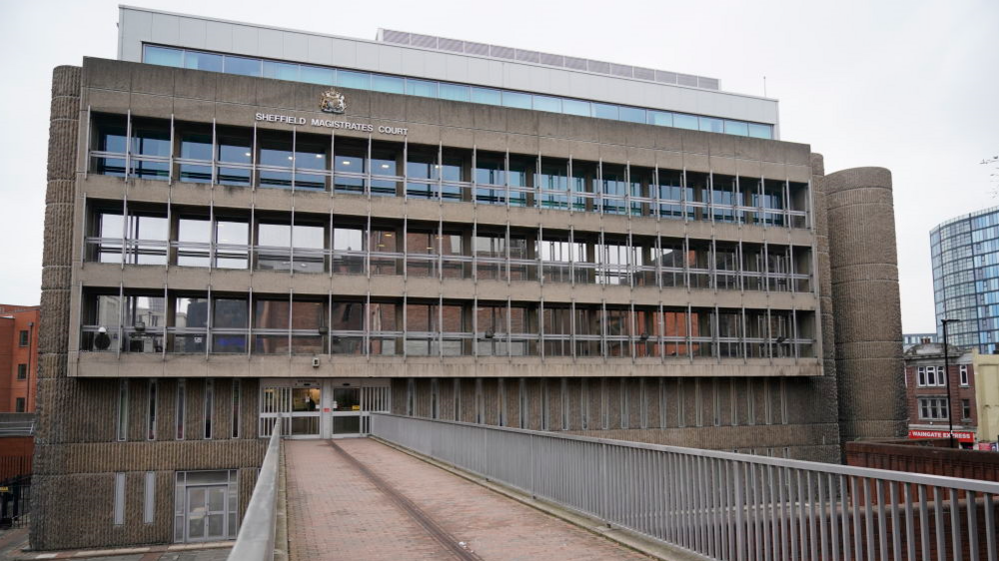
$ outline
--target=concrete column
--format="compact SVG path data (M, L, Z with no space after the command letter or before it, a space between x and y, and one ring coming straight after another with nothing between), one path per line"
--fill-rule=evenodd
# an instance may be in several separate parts
M831 174L820 180L824 189L828 226L828 240L835 336L836 375L838 380L840 433L843 442L862 438L893 437L904 435L906 418L901 339L901 319L891 173L884 168L854 168Z

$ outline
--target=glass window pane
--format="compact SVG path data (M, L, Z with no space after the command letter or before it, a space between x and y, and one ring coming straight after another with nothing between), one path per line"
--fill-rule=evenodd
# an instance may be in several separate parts
M582 101L570 99L562 99L562 109L563 113L567 114L590 117L591 113L590 103Z
M370 74L340 70L337 74L337 82L339 86L356 89L370 89Z
M277 79L293 81L297 81L299 72L298 65L293 64L269 61L263 61L263 77Z
M661 126L673 126L673 114L659 111L648 111L648 123L651 124Z
M674 127L691 130L698 130L698 118L695 116L676 113L673 117Z
M248 326L247 305L247 301L242 299L216 299L213 312L213 327L218 328L245 328Z
M435 98L437 97L437 83L434 82L410 79L406 79L406 93L410 95Z
M592 117L608 119L618 119L618 106L614 105L595 103L592 104L593 113Z
M296 224L293 230L293 244L295 248L314 249L323 249L325 244L325 235L323 226L316 226Z
M453 84L441 83L439 86L439 97L442 99L457 101L462 101L466 102L470 100L470 94L469 87Z
M473 87L471 90L471 101L475 103L489 104L492 105L501 105L501 92L497 90Z
M183 57L184 53L182 50L146 45L144 51L143 62L150 64L177 67L182 67Z
M253 59L226 55L224 61L224 73L250 76L260 76L261 72L261 61L257 59Z
M185 68L217 72L222 72L223 68L223 56L216 54L187 51L184 58L184 64Z
M772 137L772 126L768 125L763 125L750 123L748 126L749 132L749 136L756 138L771 139Z
M560 113L562 112L562 100L558 98L534 95L534 109L536 110Z
M532 109L531 96L532 95L507 91L502 93L502 101L504 106L509 107L525 109Z
M730 121L726 120L724 125L725 133L728 134L742 136L748 136L748 123L735 121Z
M619 118L623 121L646 124L646 110L632 107L620 107L620 113Z
M723 133L723 121L720 119L705 117L700 117L700 130L708 132Z
M405 81L402 78L380 75L372 75L372 90L385 93L404 94Z
M335 81L335 70L331 69L302 65L300 68L300 81L310 83L324 85L334 85Z

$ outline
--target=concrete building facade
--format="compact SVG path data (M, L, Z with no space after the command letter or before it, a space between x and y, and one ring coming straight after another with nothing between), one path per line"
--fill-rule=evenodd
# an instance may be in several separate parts
M38 341L40 317L40 306L0 305L0 412L33 412L35 408L38 361Z
M654 70L385 31L371 42L122 7L118 61L85 58L82 67L58 67L54 74L43 283L40 396L32 544L39 548L218 539L235 534L269 435L280 414L292 439L363 435L371 410L545 430L600 431L605 436L839 462L843 440L901 435L906 427L890 173L877 167L827 174L809 145L778 141L776 101L723 92L716 81ZM87 516L63 505L87 503Z

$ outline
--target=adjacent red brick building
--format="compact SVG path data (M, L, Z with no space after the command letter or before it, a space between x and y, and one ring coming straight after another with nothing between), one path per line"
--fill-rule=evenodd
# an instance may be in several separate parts
M38 365L38 329L40 318L40 306L0 305L0 412L32 412L35 408L36 376Z
M948 438L949 417L951 413L956 438L965 449L974 446L978 422L975 394L973 357L971 350L961 349L950 345L949 373L945 373L943 343L925 343L911 347L904 353L907 406L909 417L909 438ZM947 385L952 389L948 402Z

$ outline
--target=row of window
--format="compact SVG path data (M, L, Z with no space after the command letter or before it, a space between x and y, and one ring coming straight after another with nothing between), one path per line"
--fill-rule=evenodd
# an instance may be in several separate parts
M572 415L577 414L581 430L618 428L685 427L692 421L693 426L722 425L723 402L728 400L728 425L737 426L741 421L747 425L788 423L786 380L772 381L765 378L761 381L729 379L727 383L719 379L685 381L679 377L670 392L665 378L638 378L637 401L628 387L634 380L623 378L581 379L578 409L572 406L568 378L561 378L558 392L553 392L547 379L540 380L540 427L531 426L528 383L525 378L497 379L495 398L487 400L482 378L464 381L474 383L473 423L485 424L488 416L497 426L512 426L523 429L570 430L573 425ZM432 377L429 387L429 400L419 400L415 378L407 379L404 415L462 421L462 379L443 380ZM516 420L508 418L507 403L517 403L518 416ZM590 391L599 396L599 411L591 411ZM552 402L559 404L560 422L552 422ZM687 401L692 393L694 406L693 419L688 419ZM658 419L651 419L650 404L658 402ZM611 386L617 386L616 408L611 406ZM445 384L451 384L449 409L443 398L447 393ZM631 421L633 409L638 412L638 425L634 427ZM487 410L487 401L496 407L492 415ZM763 411L757 411L758 397L762 397ZM705 402L706 395L710 395L710 409ZM618 418L611 420L614 408ZM676 419L675 423L668 421L674 414Z
M948 401L946 397L923 397L918 399L919 418L923 420L947 420L950 418ZM961 399L962 412L962 420L967 421L972 419L971 403L969 399Z
M242 399L240 380L232 379L229 393L230 399L230 434L219 434L214 425L215 415L215 381L211 379L191 383L203 383L201 406L202 429L199 434L193 435L187 433L188 398L188 382L183 379L177 380L174 395L174 423L172 435L158 435L158 427L160 395L159 382L155 379L148 380L143 403L138 404L145 409L144 433L147 440L163 439L164 437L182 440L194 438L199 439L240 438L240 414ZM116 441L129 441L129 431L130 409L134 388L130 388L129 380L122 379L119 383L116 413Z
M483 279L636 286L807 292L811 290L811 250L807 247L584 232L501 227L383 220L333 215L243 213L211 209L210 216L183 210L176 212L172 207L161 211L97 208L91 213L86 259L94 262L258 270L365 275L395 275L449 279Z
M256 296L243 297L165 294L161 296L141 295L85 294L80 350L142 353L361 355L379 356L522 356L630 358L661 357L769 358L814 356L814 313L802 311L558 304L410 299L357 299Z
M666 169L470 149L449 148L328 135L187 123L113 115L98 115L94 118L88 171L99 174L157 180L367 195L613 214L806 228L808 204L808 183Z
M944 367L942 366L921 366L917 367L917 387L932 387L936 386L943 387L947 386L947 379ZM969 386L969 373L967 364L958 365L961 386Z
M694 130L765 139L773 139L772 125L588 101L438 81L407 78L383 74L268 60L259 58L219 54L189 49L178 49L145 44L143 52L143 62L150 64L267 78L388 93L507 107Z

